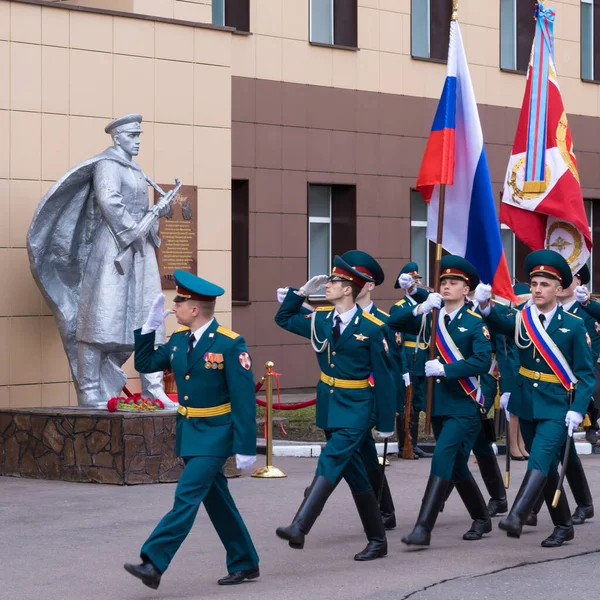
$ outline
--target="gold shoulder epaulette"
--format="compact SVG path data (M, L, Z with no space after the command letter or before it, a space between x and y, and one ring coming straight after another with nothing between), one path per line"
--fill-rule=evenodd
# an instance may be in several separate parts
M185 326L182 326L178 328L173 332L174 334L189 330L189 327Z
M365 311L362 312L363 317L369 320L379 326L383 326L384 322L379 319L371 314Z
M472 315L476 317L481 319L482 317L481 315L475 312L470 309L467 309L467 312Z
M232 339L236 339L236 338L240 337L240 335L222 326L218 326L217 330L216 331L221 334Z
M315 311L320 312L329 312L333 310L334 310L335 307L333 306L320 306L315 308Z
M380 313L381 313L387 317L391 316L390 315L390 314L378 308L377 307L377 311Z
M572 317L577 318L575 319L583 320L582 317L580 317L568 311L564 310L562 311Z
M492 300L491 298L491 302L504 306L508 306L508 303L501 301L497 299L493 298Z
M402 299L396 303L395 302L395 306L400 306L404 305L406 301L405 299Z

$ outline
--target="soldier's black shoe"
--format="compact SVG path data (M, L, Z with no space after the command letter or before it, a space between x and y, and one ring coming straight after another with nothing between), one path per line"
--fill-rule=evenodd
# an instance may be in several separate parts
M524 523L530 514L544 487L547 481L547 477L542 471L531 469L527 471L517 495L508 515L499 522L499 528L505 531L509 537L520 538Z
M594 517L594 509L592 504L588 506L577 506L572 516L573 525L579 525L584 524L586 520Z
M354 556L354 560L359 561L368 561L383 557L387 555L387 544L384 526L374 490L371 489L357 494L353 494L353 498L363 526L368 542L364 550Z
M596 430L592 427L588 427L590 428L586 428L585 437L586 441L593 445L597 444L598 442L598 434Z
M402 538L402 542L407 545L426 546L430 546L431 532L434 526L442 505L445 500L448 486L450 482L437 476L430 475L424 495L416 525L410 534Z
M162 575L150 561L144 561L138 565L129 564L129 563L124 564L124 568L127 572L141 580L143 584L155 590L158 589Z
M538 514L533 511L532 511L523 524L527 526L535 527L538 523L537 515Z
M574 530L573 526L564 526L556 526L552 534L541 543L542 547L550 548L562 546L565 542L570 541L574 539Z
M508 506L507 499L506 497L500 500L491 498L488 503L487 508L488 508L489 516L492 517L508 512Z
M258 566L254 568L246 570L242 570L230 573L223 578L219 579L217 583L220 585L234 585L241 584L245 580L250 580L258 578L260 575L259 567Z
M305 497L297 513L292 522L289 526L279 527L275 530L277 536L288 541L290 546L295 549L303 549L306 537L322 510L328 498L336 487L326 478L322 476L316 476L311 485L305 493Z
M474 520L471 526L470 530L463 535L463 540L467 541L471 541L478 540L482 539L483 535L492 531L492 525L491 518L487 520Z
M492 524L485 501L477 484L471 474L469 477L454 482L455 487L470 515L473 520L470 530L463 535L463 540L469 541L480 540L485 533L491 532L492 528Z
M396 526L396 520L395 513L387 513L381 512L382 521L384 526L384 530L393 530Z
M418 446L416 444L413 448L413 453L415 457L422 458L429 458L433 457L433 454L431 453L426 452Z

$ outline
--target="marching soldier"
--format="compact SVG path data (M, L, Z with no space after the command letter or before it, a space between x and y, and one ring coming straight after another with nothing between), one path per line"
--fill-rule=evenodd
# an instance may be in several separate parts
M463 540L478 540L491 531L492 527L485 501L468 467L469 454L481 427L480 410L481 396L478 377L488 372L491 364L491 350L488 332L480 315L469 309L465 303L468 292L480 282L473 265L461 257L449 255L442 258L441 267L440 293L431 293L424 302L414 307L406 302L393 313L387 323L391 328L416 334L422 331L430 339L431 319L428 315L433 308L440 308L443 300L444 305L439 314L437 336L438 359L425 362L425 376L435 377L432 420L436 443L429 478L416 524L412 532L401 540L408 545L430 546L431 533L451 482L455 486L473 521L471 528L463 536Z
M314 479L305 492L305 497L290 525L276 528L278 537L287 540L291 548L302 549L308 534L338 482L344 477L349 485L368 540L366 548L353 557L359 561L373 560L387 555L387 543L384 528L375 493L370 484L360 452L365 436L370 433L374 413L376 434L383 438L393 436L394 420L395 390L388 356L389 350L384 334L383 322L356 305L356 297L367 282L374 282L374 278L359 267L355 268L336 255L331 276L322 275L314 277L298 290L290 288L275 318L276 323L286 330L311 340L322 373L317 388L316 424L325 431L327 443L320 455ZM335 309L317 310L310 314L303 314L301 307L306 298L319 292L324 287L327 300L334 305ZM369 377L372 373L376 383L374 387L369 386Z
M228 457L235 453L238 468L247 468L254 463L256 456L256 408L251 362L244 339L236 333L219 325L214 316L216 298L225 292L222 288L184 271L176 270L174 275L177 286L174 309L177 320L182 327L174 333L166 344L154 349L154 333L171 311L163 311L164 295L160 294L154 302L149 317L142 329L135 331L135 368L140 372L152 372L172 369L177 384L179 404L176 426L176 454L184 459L185 467L177 484L173 509L163 518L141 548L141 565L125 564L125 569L152 589L157 589L162 575L190 531L202 502L227 552L228 575L217 582L221 585L231 585L259 577L259 559L247 529L230 493L222 468Z
M520 365L518 379L519 393L510 395L508 410L518 416L529 457L527 472L509 514L498 525L511 537L520 537L523 526L542 492L556 529L542 543L542 547L557 547L574 538L574 530L566 495L562 492L557 508L551 507L558 480L558 456L568 437L581 423L593 390L594 382L591 343L582 319L565 311L558 305L557 296L572 283L571 271L565 259L558 253L548 250L539 250L529 254L524 265L531 278L532 305L510 311L504 315L489 305L490 286L478 285L475 296L488 323L499 332L514 337L519 351Z
M422 339L417 340L417 336L409 333L403 333L403 348L408 369L410 382L412 386L412 409L410 417L410 430L414 459L423 458L429 458L433 455L426 452L418 446L419 422L420 412L425 410L426 382L424 368L427 357L426 346ZM392 315L397 308L406 302L415 306L425 300L428 294L427 290L419 286L421 279L417 263L409 262L401 270L394 287L405 290L405 298L391 307L390 312ZM404 444L405 395L403 393L398 406L397 425L399 452L399 458L403 458L401 450Z

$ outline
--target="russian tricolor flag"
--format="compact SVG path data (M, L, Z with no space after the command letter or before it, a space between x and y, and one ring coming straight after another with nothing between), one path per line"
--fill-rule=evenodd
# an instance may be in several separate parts
M452 21L450 27L450 40L446 78L442 95L434 120L417 180L417 188L429 204L427 237L436 243L440 184L446 184L444 219L442 246L450 253L464 257L476 268L482 282L491 283L494 294L510 300L514 299L511 280L502 244L480 121L459 26L457 21Z

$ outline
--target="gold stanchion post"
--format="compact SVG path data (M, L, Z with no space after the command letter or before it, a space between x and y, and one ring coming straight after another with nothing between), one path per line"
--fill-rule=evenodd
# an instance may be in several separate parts
M265 380L266 386L266 407L265 416L267 428L266 445L266 465L253 472L252 477L263 478L284 478L288 476L280 469L272 465L272 454L273 450L272 435L272 414L274 366L273 362L269 361L265 364L266 370Z

